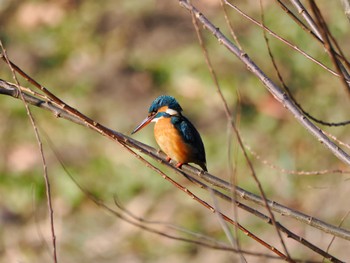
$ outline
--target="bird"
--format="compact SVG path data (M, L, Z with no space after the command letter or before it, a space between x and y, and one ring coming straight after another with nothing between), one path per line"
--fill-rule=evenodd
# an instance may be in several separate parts
M167 156L167 161L173 160L177 162L176 167L180 169L183 164L192 163L199 165L204 171L207 171L205 150L203 142L199 133L192 123L184 116L182 114L183 109L181 107L174 97L166 95L161 95L152 102L148 112L148 116L133 130L131 134L134 134L146 126L151 122L155 122L154 131L154 135L157 143L161 149Z

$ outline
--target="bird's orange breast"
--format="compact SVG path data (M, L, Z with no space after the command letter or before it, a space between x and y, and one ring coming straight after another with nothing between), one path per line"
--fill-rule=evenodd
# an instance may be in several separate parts
M179 132L171 122L171 118L160 118L156 123L154 127L154 132L155 138L162 151L168 155L172 159L178 162L183 163L194 162L193 150L191 145L185 143L182 137Z

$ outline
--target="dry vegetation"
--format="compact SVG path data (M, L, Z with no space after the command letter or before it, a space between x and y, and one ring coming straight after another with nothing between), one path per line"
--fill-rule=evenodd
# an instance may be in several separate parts
M0 7L0 39L5 50L1 50L0 81L0 182L0 262L238 262L271 262L299 260L317 262L346 262L350 260L349 177L349 131L350 68L347 58L350 52L349 21L345 14L346 1L317 1L318 10L312 1L301 2L307 11L299 12L295 5L298 1L248 1L192 0L194 7L185 1L170 0L70 1L17 1L4 1ZM189 118L195 123L204 141L210 175L202 180L196 170L185 166L182 174L171 165L161 162L165 157L139 142L156 147L151 127L130 138L130 132L146 114L151 101L160 94L168 94L177 98ZM51 102L29 107L42 143L42 154L24 101L14 98L19 84L34 102ZM21 76L14 66L7 63L4 55L22 70L73 109L68 108L48 93L44 97L32 92L45 93ZM309 30L303 29L282 6L282 2ZM48 207L47 182L51 185L52 218ZM197 201L205 201L222 214L215 213ZM271 201L269 210L264 204L263 195ZM205 188L218 183L216 193ZM47 180L44 174L43 155L47 166ZM269 77L260 76L255 64ZM261 197L258 205L250 193ZM227 49L237 47L237 56ZM56 238L53 250L52 227ZM178 183L177 187L170 183L171 178ZM304 20L307 13L313 22ZM264 242L277 250L263 246ZM246 54L254 64L246 60ZM19 83L14 78L15 70Z

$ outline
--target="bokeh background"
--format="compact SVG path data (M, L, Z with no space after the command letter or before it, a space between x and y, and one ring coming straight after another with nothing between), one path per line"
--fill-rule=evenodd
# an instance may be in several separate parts
M0 38L11 60L61 99L95 120L126 135L144 118L153 99L162 94L174 95L201 134L205 145L209 171L222 179L230 180L227 122L222 105L208 70L188 12L179 6L177 0L155 0L81 1L77 0L33 1L1 0L0 5ZM112 206L115 195L125 207L136 215L147 219L167 222L228 242L219 222L215 216L173 187L116 144L89 130L53 116L39 109L31 108L43 139L51 183L59 262L231 262L239 259L228 252L220 252L169 239L145 232L118 219L90 201L67 175L54 152L55 150L70 173L81 185ZM50 228L42 167L37 143L23 104L13 98L0 96L0 249L0 262L51 262ZM327 169L350 170L319 143L274 99L257 79L231 54L208 33L204 32L204 37L223 92L233 114L237 117L240 131L245 143L264 159L285 169L303 171L315 171ZM337 226L349 209L349 175L330 173L315 176L288 174L272 168L251 156L258 176L269 198ZM349 97L338 79L283 44L270 37L270 43L285 81L304 108L318 118L334 122L349 119ZM321 45L300 29L274 1L264 1L266 25L331 68L331 62ZM274 81L278 82L269 58L261 29L227 7L228 13L241 44L247 53ZM319 5L332 32L347 55L350 51L349 23L339 1L319 1ZM277 215L277 219L294 232L325 249L333 237L298 222ZM255 193L259 193L234 139L231 146L238 185ZM239 211L239 222L263 239L280 248L276 235L271 234L272 228L249 214ZM219 0L192 1L225 33L229 32ZM348 253L349 242L336 238L329 252L344 260L350 260ZM285 239L293 256L305 259L322 260L293 241ZM234 1L243 11L260 21L259 1ZM156 147L151 126L136 134L134 138ZM349 142L349 128L345 126L337 128L323 128L345 142ZM261 246L242 235L240 239L243 249L266 252ZM174 174L174 178L211 203L212 197ZM4 63L0 63L0 75L2 79L13 81L10 71ZM269 259L248 258L250 262L269 262ZM342 227L350 229L350 221L346 219ZM223 204L223 209L231 210L230 206ZM28 85L25 80L19 79L22 85Z

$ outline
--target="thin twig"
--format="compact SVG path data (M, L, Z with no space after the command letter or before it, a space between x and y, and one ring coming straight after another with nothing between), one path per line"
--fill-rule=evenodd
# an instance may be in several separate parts
M316 118L309 113L302 107L300 103L298 103L289 88L285 83L279 71L275 61L272 54L271 50L268 44L268 51L272 62L277 74L278 78L280 81L284 89L288 94L290 98L294 103L302 112L305 116L318 123L327 126L342 126L350 124L350 119L349 121L335 122L327 122ZM277 1L284 10L297 22L299 26L306 30L306 26L279 0L277 0ZM312 19L304 8L300 3L299 1L293 1L293 3L297 6L298 10L302 13L306 20L313 24L314 23L309 21L309 20L314 21ZM323 44L323 40L318 38L316 35L314 35L312 31L308 30L308 32L310 32L315 36L317 40L321 41ZM266 32L264 29L264 34L265 42L268 42L267 35L266 37Z
M295 6L297 10L303 17L312 29L313 30L309 32L315 33L313 35L317 36L317 40L324 45L324 37L317 25L317 24L306 9L301 3L299 0L290 0L291 3ZM334 38L331 39L333 40L336 45L339 52L339 54L337 51L333 50L334 53L337 59L339 58L348 68L349 70L349 63L345 58L344 54L334 40ZM345 69L341 63L339 63L345 76L348 81L350 77L348 72ZM279 0L277 0L280 4L282 6L288 10L288 8ZM296 22L297 18L293 17L292 17ZM288 14L290 15L293 13L289 12Z
M39 134L35 120L24 97L15 71L7 55L5 48L4 48L1 39L0 44L2 55L5 61L8 65L11 71L16 84L15 86L19 92L19 96L25 106L26 112L29 118L34 131L35 136L38 144L40 154L43 167L43 173L45 184L46 193L48 209L49 213L50 221L51 236L53 249L52 253L53 261L54 263L58 262L57 256L56 239L54 221L54 212L52 204L51 192L51 188L48 173L46 159L44 153L42 142Z
M239 131L234 128L233 118L230 112L226 101L221 90L217 76L213 68L206 48L196 19L193 13L192 16L192 23L194 26L197 36L200 45L207 65L213 81L220 98L223 104L228 125L229 125L236 135L237 136L239 136L238 132ZM237 250L241 250L240 245L238 238L238 235L236 235L235 241L234 245L235 243ZM234 185L233 183L233 190L232 188L233 198L236 199L235 183ZM241 260L242 262L246 262L246 260L242 254L241 255ZM235 221L237 221L237 213L235 213ZM233 202L234 205L237 202ZM288 253L287 256L289 256Z
M232 36L236 43L239 48L239 49L243 50L243 49L234 30L233 31L233 26L228 16L226 8L224 1L225 0L220 0L220 3L223 10L226 23L228 25L230 32L231 36Z
M337 71L341 81L348 95L350 96L350 90L349 85L347 81L348 77L348 73L347 72L339 60L338 60L331 42L330 38L332 38L331 34L321 12L314 1L313 0L309 0L310 5L315 17L316 17L318 26L320 28L321 32L324 42L324 46L332 61Z
M218 40L222 44L240 60L251 72L259 78L261 82L265 85L267 89L282 105L288 109L299 122L303 125L305 129L332 152L335 156L348 165L350 165L350 156L346 152L333 142L314 124L305 116L302 113L295 105L285 92L284 92L269 78L265 74L250 58L247 54L241 52L226 36L203 15L200 11L186 1L180 0L180 5L187 9L189 12L194 12L197 18L207 30L209 30Z
M350 174L350 171L343 170L339 169L330 169L311 171L305 171L291 170L283 168L277 165L272 163L264 158L253 150L252 150L250 146L245 143L245 146L248 151L258 160L263 164L266 165L266 166L284 174L300 175L311 176L319 175L332 174Z
M349 210L343 217L340 222L338 226L339 227L341 227L346 218L349 216L350 212ZM329 251L331 246L333 243L336 237L334 236L333 236L328 246L327 247L326 251L328 252Z
M162 163L187 178L192 182L202 188L208 190L213 191L215 195L236 205L238 207L256 216L269 224L272 224L270 218L256 210L255 210L212 188L189 175L190 173L201 178L205 178L212 183L219 182L222 186L227 185L226 189L230 191L233 189L230 184L214 176L207 174L198 173L198 169L192 167L188 165L183 165L182 170L176 169L175 164L171 164L166 161L166 157L153 148L136 141L120 133L114 132L117 135L125 137L125 145L123 145L129 152L142 161L145 162L146 166L158 172L159 170L129 148L126 146L129 145L137 149ZM25 100L28 96L28 102L39 107L51 110L56 116L66 118L81 125L91 128L92 127L74 116L67 117L70 114L57 107L52 104L40 102L40 99L35 99L30 95L23 93ZM299 242L313 250L319 254L331 259L335 262L341 262L341 261L330 255L309 242L293 233L277 222L277 227L289 237ZM244 199L252 201L260 205L264 205L263 201L260 197L246 191L238 187L236 187L237 194ZM272 210L277 211L284 207L275 202L267 201ZM286 207L280 212L287 217L289 213L293 214L298 213ZM317 222L309 216L304 215L310 223ZM9 91L9 87L3 84L6 83L0 80L0 86L6 86ZM2 93L10 96L9 92L3 92L0 87L0 95ZM12 88L13 92L17 89ZM212 180L208 180L208 178L212 178Z
M223 104L228 124L229 124L232 130L236 136L238 143L242 151L247 164L251 172L251 174L258 187L260 193L265 204L265 206L270 216L272 223L275 227L275 229L280 241L289 261L290 255L284 242L280 232L276 225L276 221L274 215L269 207L267 203L267 197L257 176L254 168L252 163L249 158L245 149L239 132L233 120L233 116L231 114L227 103L221 90L217 76L212 66L207 49L206 48L198 26L197 21L194 13L192 13L193 23L195 27L197 34L198 39L204 54L205 60L208 67L213 80L217 91ZM236 192L233 187L233 192Z
M226 4L236 11L241 15L253 23L265 30L272 36L288 46L289 47L298 52L313 62L321 67L335 76L340 77L339 74L328 67L302 50L297 46L291 43L277 34L254 19L245 13L241 10L235 5L229 2L227 1L229 0L224 0ZM184 0L178 0L181 2L179 3L186 1ZM348 81L350 84L350 79Z
M316 218L292 209L274 201L268 200L268 205L274 211L279 213L284 216L293 218L301 222L316 228L324 232L337 236L346 240L350 240L350 231L326 223L321 220ZM176 163L170 163L166 162L166 156L162 153L152 147L137 141L127 136L112 130L109 132L123 137L125 144L138 150L161 163L166 165L175 171L179 172L179 170L175 167ZM51 111L56 117L60 117L86 127L91 128L86 122L70 114L53 104L43 101L28 94L22 92L23 96L27 102L35 106ZM200 178L204 180L212 185L231 192L233 185L223 180L208 173L202 173L197 168L184 164L182 168L181 172ZM254 203L263 207L264 203L260 197L237 186L235 188L238 196L243 199ZM0 80L0 94L11 96L15 98L19 98L19 93L17 89L13 84Z
M301 15L311 28L311 32L315 34L322 42L323 40L321 33L320 33L316 24L313 19L307 11L305 7L303 6L299 0L290 0L290 1ZM283 3L279 0L277 1L281 3Z
M119 203L114 196L114 202L117 207L121 212L115 210L106 205L103 201L99 199L81 185L78 182L71 174L65 165L57 150L53 143L48 136L46 138L49 144L51 149L65 172L78 188L91 200L96 204L101 207L105 209L122 220L128 223L138 227L149 232L153 233L172 239L186 242L217 250L229 251L238 253L239 251L235 249L209 237L198 234L173 225L171 224L158 221L149 221L139 217L134 216L131 212L127 210ZM165 225L172 228L177 230L191 235L197 237L197 239L190 239L172 235L169 234L144 225L144 223L150 224ZM265 254L251 252L243 250L242 253L249 255L260 257L264 257L277 259L281 259L280 257L267 255ZM140 156L137 156L139 159L147 164L147 166L158 169L151 164ZM170 178L165 175L165 177L162 175L163 178L170 182L175 182ZM131 150L129 151L134 155L138 155Z
M179 189L184 192L196 201L211 211L215 213L215 209L205 201L199 198L187 189L173 180L157 168L145 160L139 155L134 152L130 147L130 146L149 154L154 158L156 158L164 164L176 170L179 174L185 175L182 171L178 169L174 166L164 159L157 158L156 154L146 151L142 148L133 140L122 134L118 132L115 132L94 121L70 106L65 103L34 80L31 80L31 83L35 83L41 87L50 98L60 103L61 109L74 116L79 119L81 123L90 128L115 141L116 141L132 154L133 154L139 159L145 162L146 166L150 168L161 175L165 179ZM224 220L237 227L241 230L244 234L253 239L274 253L282 258L287 258L284 254L274 247L270 245L249 231L241 225L225 215L221 214ZM29 76L17 67L25 76L31 79Z

